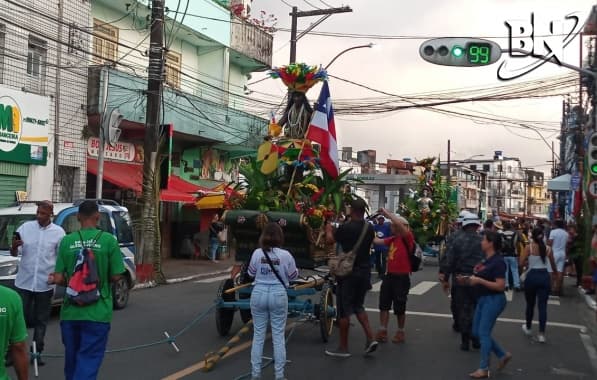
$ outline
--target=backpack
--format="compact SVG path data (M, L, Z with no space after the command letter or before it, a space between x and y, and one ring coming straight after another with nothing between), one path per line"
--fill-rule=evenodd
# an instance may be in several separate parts
M413 245L413 246L409 251L406 239L405 240L403 236L402 238L403 244L407 250L409 260L411 267L411 272L416 272L420 270L421 266L422 258L416 254L417 250L417 248L419 248L418 250L421 251L420 247L418 247L418 245L415 241Z
M82 247L77 254L73 273L68 282L68 286L66 290L67 299L73 304L79 306L87 306L95 303L101 298L98 272L94 253L92 248L102 233L101 230L94 238L89 246L85 246L83 238L80 231L79 232Z
M516 233L511 231L505 231L502 235L502 249L503 255L508 256L516 256L516 243L515 241L516 237Z

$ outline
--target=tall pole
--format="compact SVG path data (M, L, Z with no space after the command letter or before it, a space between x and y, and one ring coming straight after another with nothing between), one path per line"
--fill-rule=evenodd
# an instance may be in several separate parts
M103 179L105 148L106 138L105 133L104 124L108 122L109 117L107 113L107 107L109 80L109 70L105 65L102 69L103 73L102 94L102 112L100 116L100 123L98 135L99 139L97 168L96 189L96 199L103 199Z
M146 121L144 145L143 182L142 191L143 207L142 216L143 220L142 233L141 256L144 264L153 264L153 254L156 249L159 258L159 231L157 227L157 211L156 184L155 178L158 168L158 160L157 153L161 92L163 81L164 32L163 28L164 18L164 0L152 0L151 13L151 25L149 55Z
M451 186L451 172L450 174L451 168L451 143L450 139L448 139L447 146L447 177L446 175L448 186Z
M291 27L290 50L290 58L289 63L291 64L296 62L296 57L297 35L297 29L298 13L298 9L295 5L293 8L292 6L291 21Z

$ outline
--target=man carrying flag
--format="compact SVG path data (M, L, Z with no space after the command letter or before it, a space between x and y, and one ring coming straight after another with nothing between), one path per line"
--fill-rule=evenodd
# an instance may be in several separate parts
M321 145L320 158L320 165L333 179L339 176L338 152L337 143L333 109L329 89L328 82L324 81L318 100L315 111L312 116L311 122L306 133L306 138Z

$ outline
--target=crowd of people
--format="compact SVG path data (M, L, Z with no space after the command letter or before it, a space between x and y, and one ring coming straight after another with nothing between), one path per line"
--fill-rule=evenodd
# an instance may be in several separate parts
M44 365L43 355L45 333L50 314L51 302L55 285L69 286L61 309L60 322L62 341L65 349L64 376L66 380L95 379L103 360L112 318L113 306L111 284L117 281L125 271L123 259L118 243L112 234L104 233L97 228L100 216L97 201L85 201L80 204L77 214L81 229L67 235L62 228L52 222L53 205L49 200L38 203L36 220L23 223L14 233L10 253L15 256L20 255L21 259L15 282L16 291L0 285L0 351L6 353L6 359L0 361L0 379L7 379L6 366L14 366L18 380L28 379L29 364L36 360L38 365ZM82 289L72 280L82 274L90 291L76 292ZM34 330L29 356L27 352L27 326ZM87 295L86 301L81 298L83 292ZM93 274L94 280L86 276Z

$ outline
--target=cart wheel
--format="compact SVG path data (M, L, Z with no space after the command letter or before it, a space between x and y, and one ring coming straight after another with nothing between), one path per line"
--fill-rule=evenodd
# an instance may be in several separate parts
M240 276L240 284L243 284L253 282L253 278L250 277L247 272L248 266L247 264L243 264L241 269ZM252 319L251 310L249 309L239 309L242 322L245 324ZM243 292L239 294L239 299L249 299L251 295Z
M218 332L222 336L227 336L231 328L234 316L235 309L231 308L217 307L215 312L216 324L216 328ZM225 279L220 285L218 292L217 297L225 302L232 302L236 301L235 293L226 294L225 291L234 287L234 283L232 279Z
M321 337L324 343L327 343L332 332L336 315L336 311L333 290L332 286L329 284L325 284L322 289L320 297L319 308L319 321ZM332 316L328 310L332 311L331 310L332 308L334 311Z

